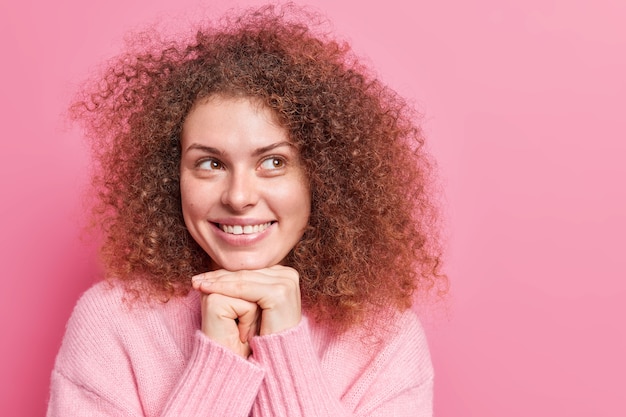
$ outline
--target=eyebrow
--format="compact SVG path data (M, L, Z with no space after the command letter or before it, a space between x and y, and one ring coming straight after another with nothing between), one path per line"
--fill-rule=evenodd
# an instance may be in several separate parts
M279 147L285 146L294 147L295 149L295 145L293 143L286 141L281 141L283 142L278 142L267 146L256 149L253 153L253 156L259 156L263 154Z
M252 155L256 157L279 147L286 146L294 147L295 148L294 144L288 141L282 141L272 144L258 148L253 151ZM196 143L192 143L186 150L186 152L192 150L196 149L206 153L208 153L222 156L224 152L216 148L203 145Z
M187 152L191 150L198 150L203 151L203 152L212 154L221 155L223 154L223 152L216 148L203 145L195 143L194 143L187 147L188 148L184 151Z

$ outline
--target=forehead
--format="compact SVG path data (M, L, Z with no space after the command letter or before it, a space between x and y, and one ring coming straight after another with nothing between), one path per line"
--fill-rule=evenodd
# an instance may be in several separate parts
M236 108L240 110L245 109L249 115L253 114L258 115L266 119L270 124L274 124L278 126L282 126L280 118L277 112L264 103L263 99L256 97L236 94L224 93L212 93L214 94L197 99L185 117L184 125L189 118L201 108L207 109L211 108L213 109L228 108L232 110ZM233 116L243 114L241 112ZM215 114L220 113L216 111Z
M291 142L288 132L278 121L276 113L257 99L252 99L245 97L234 97L212 96L206 99L199 100L190 111L184 121L181 138L184 148L192 143L210 144L210 146L230 148L234 150L240 147L266 146L277 141L284 142Z

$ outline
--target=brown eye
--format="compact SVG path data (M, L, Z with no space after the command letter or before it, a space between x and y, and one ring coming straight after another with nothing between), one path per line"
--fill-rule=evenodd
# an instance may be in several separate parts
M220 161L213 159L207 159L200 161L197 165L198 168L205 170L219 170L224 169L223 165Z
M282 168L285 166L285 162L283 159L276 157L272 157L265 159L261 164L261 168L267 170L273 170Z

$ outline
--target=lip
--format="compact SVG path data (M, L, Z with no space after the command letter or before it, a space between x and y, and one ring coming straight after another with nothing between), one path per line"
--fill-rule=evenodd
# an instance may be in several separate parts
M240 225L244 226L249 225L258 225L275 222L275 219L269 219L247 218L234 218L217 218L209 220L211 223L225 225Z

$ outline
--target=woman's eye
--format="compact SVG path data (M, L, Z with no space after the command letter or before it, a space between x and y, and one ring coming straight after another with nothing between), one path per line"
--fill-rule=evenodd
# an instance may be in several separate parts
M266 159L261 163L261 168L267 170L273 170L282 168L286 165L283 159L275 157L271 157Z
M197 164L198 169L199 168L205 170L219 170L223 169L223 165L220 161L213 159L209 159L201 161Z

